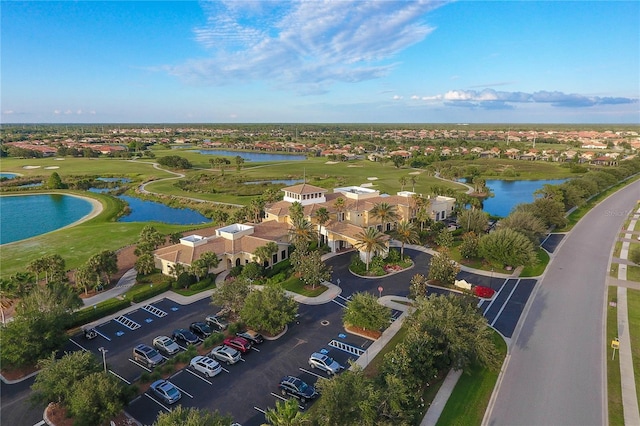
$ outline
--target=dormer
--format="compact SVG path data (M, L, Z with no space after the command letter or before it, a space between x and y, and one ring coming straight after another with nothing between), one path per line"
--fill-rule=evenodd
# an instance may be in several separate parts
M305 183L281 189L285 194L283 200L292 203L297 202L303 205L303 206L313 204L326 202L325 194L328 190Z

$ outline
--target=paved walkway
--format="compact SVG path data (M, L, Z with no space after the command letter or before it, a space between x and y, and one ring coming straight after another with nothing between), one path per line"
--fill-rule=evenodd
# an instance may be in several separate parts
M638 406L637 391L635 384L635 380L633 363L631 351L631 343L629 331L627 300L627 286L618 286L617 293L617 318L619 346L619 358L624 420L625 425L640 425L640 411ZM630 243L634 229L638 220L639 209L634 215L627 228L625 235L621 238L622 242L622 246L619 258L623 260L628 259ZM627 274L627 263L620 263L618 269L618 279L615 283L626 282Z

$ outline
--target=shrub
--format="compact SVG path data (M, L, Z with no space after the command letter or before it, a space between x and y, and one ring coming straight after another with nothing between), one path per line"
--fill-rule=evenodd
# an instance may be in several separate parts
M400 261L400 251L396 249L390 249L388 255L386 259L386 263L395 263Z
M237 277L241 274L243 267L242 265L238 265L233 267L229 270L228 276L231 277Z
M228 329L230 334L234 335L238 332L241 331L244 327L244 325L240 322L236 322L229 324L229 325Z
M636 264L640 264L640 247L634 247L630 252L628 258L631 261Z
M71 328L83 325L117 312L130 306L130 301L114 298L101 302L96 305L87 307L78 311L74 312L71 324Z
M224 340L224 336L223 334L219 332L215 332L206 338L203 342L203 347L206 348L212 348L212 347L217 345L223 341Z
M210 276L190 286L189 289L193 291L197 291L205 289L213 284L215 279L215 276Z
M140 382L143 383L147 383L151 381L151 375L149 372L145 371L141 374L140 378Z
M272 268L266 270L265 275L267 278L272 277L280 273L284 273L286 278L290 277L291 268L291 264L290 259L286 259L272 266Z
M165 281L160 283L140 286L135 286L123 296L127 299L131 299L135 304L148 299L164 292L171 288L171 281Z
M353 273L360 275L365 275L366 273L366 266L365 262L361 260L358 254L354 254L351 258L351 262L349 268Z

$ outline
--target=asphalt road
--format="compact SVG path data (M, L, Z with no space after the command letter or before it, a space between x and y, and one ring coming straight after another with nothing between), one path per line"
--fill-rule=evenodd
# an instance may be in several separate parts
M564 239L557 249L542 279L534 291L530 305L514 337L514 343L493 404L485 419L487 425L606 425L606 391L604 325L604 314L606 307L606 278L608 274L609 261L615 239L630 211L640 197L640 182L636 182L621 190L592 209Z

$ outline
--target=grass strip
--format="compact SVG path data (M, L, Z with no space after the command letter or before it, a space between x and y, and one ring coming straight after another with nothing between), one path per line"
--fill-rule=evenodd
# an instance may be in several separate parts
M619 357L617 353L615 359L612 359L612 349L607 349L607 377L608 407L609 425L612 426L624 425L624 421L620 372ZM611 341L618 336L617 317L617 308L611 305L612 302L617 302L617 287L610 286L608 289L607 321L606 342L608 348Z
M520 277L534 277L542 275L548 264L550 260L549 254L542 248L537 248L537 256L538 262L536 265L524 267L521 273L520 272Z
M636 389L636 395L638 399L638 404L640 407L640 290L627 289L628 320L631 344L631 349Z
M463 373L460 378L447 402L439 419L436 425L461 425L468 426L481 424L491 396L499 375L499 369L492 370L476 365ZM507 352L507 347L506 343L499 333L494 331L493 338L499 353L503 360L506 356Z

